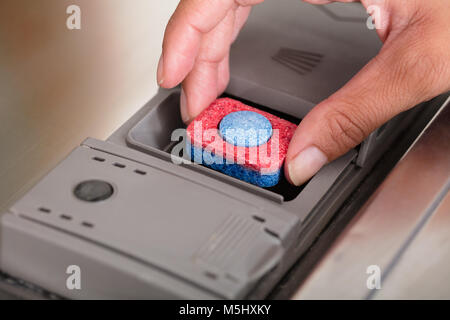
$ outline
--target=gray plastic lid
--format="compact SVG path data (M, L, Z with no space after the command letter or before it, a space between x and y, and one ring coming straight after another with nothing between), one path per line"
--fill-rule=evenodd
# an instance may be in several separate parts
M301 118L314 106L338 90L379 51L381 44L375 31L368 29L366 25L367 15L361 4L336 4L324 6L314 6L294 0L268 1L254 7L247 23L232 48L230 61L231 67L231 79L227 92L231 94Z

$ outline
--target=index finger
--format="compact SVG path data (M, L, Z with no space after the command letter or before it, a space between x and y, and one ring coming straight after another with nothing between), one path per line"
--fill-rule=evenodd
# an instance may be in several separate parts
M200 46L202 36L210 31L222 21L233 6L237 6L233 0L182 0L168 23L165 33L163 45L163 52L161 58L160 85L167 88L173 87L179 84L193 68Z

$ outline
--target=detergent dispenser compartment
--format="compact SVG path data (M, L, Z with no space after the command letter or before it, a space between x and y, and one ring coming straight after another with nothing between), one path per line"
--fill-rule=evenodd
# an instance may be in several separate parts
M279 202L292 200L296 198L306 184L302 186L298 187L289 184L283 173L281 174L280 181L277 185L269 188L262 188L229 176L222 173L193 162L185 153L185 148L180 148L174 149L177 145L186 143L186 125L182 122L179 107L179 92L174 92L161 102L152 107L148 113L130 129L127 135L127 145L133 148L168 161L174 162L174 158L177 163L198 172L232 184L245 190L260 194L265 197ZM221 97L228 97L242 102L248 105L267 112L296 124L300 123L300 119L282 112L231 95L225 94ZM183 163L177 162L178 157L184 159Z

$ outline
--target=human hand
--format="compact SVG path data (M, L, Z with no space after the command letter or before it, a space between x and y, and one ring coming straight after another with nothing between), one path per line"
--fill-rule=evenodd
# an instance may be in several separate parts
M361 0L366 8L376 5L380 10L377 32L384 44L378 55L373 59L340 90L313 108L301 122L290 144L285 163L285 175L292 184L299 185L311 178L322 166L340 156L363 141L371 132L399 113L450 89L450 2L441 0L416 1L408 0ZM224 91L229 80L229 70L228 59L230 46L247 19L251 6L264 0L182 0L167 26L163 46L163 51L158 68L158 82L162 87L171 88L182 82L182 91L180 105L183 121L190 122L219 95ZM306 0L311 3L320 4L334 2L325 0ZM349 0L341 0L338 2L356 2Z

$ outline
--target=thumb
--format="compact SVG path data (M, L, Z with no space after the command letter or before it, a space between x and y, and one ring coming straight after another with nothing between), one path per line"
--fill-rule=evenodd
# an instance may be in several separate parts
M380 53L340 90L312 109L308 115L301 121L290 143L286 158L285 175L292 184L301 185L309 179L327 163L342 155L359 144L374 130L399 113L448 90L450 82L450 74L448 64L449 54L445 52L444 39L436 39L436 32L431 31L435 40L423 42L417 41L418 31L427 38L425 29L418 26L410 26L404 31L398 34L395 38L387 39Z

